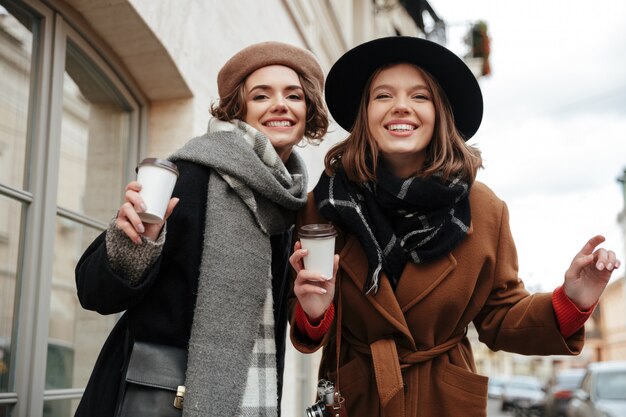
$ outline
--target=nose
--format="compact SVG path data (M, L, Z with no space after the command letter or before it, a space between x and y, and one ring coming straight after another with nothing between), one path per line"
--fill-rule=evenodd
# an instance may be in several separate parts
M273 100L273 101L271 109L270 109L272 113L284 113L287 111L287 107L282 97L278 97Z
M405 100L401 98L397 98L397 99L392 109L392 112L396 114L405 114L409 113L410 110Z

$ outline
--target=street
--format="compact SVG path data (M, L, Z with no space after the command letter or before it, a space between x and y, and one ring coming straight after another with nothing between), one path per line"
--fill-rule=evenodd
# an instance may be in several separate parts
M512 415L511 413L507 412L501 411L501 401L498 399L489 399L488 401L487 412L487 417L511 417Z

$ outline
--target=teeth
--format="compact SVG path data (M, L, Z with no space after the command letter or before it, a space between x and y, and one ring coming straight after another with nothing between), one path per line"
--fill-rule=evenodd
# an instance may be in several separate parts
M291 122L289 121L271 121L266 123L266 125L270 127L287 127L291 126Z
M411 131L415 129L415 126L407 124L391 124L393 125L388 125L387 128L388 130L397 131Z

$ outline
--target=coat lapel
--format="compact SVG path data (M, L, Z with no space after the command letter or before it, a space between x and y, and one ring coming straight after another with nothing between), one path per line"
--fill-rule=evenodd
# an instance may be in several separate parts
M377 293L372 292L366 296L368 300L377 311L393 326L400 332L404 334L412 341L412 337L405 319L405 318L387 278L381 276L379 289ZM340 253L340 267L345 271L347 276L351 279L360 291L364 286L368 271L366 255L357 239L353 235L348 235L344 246Z
M412 262L407 262L400 279L396 294L397 299L403 313L405 313L429 294L448 276L454 271L457 265L457 261L451 252L434 261L423 264L416 264ZM469 236L473 234L473 223L472 221L466 235Z
M365 296L376 310L399 331L407 335L411 341L412 337L405 319L405 313L422 300L430 293L447 277L455 270L457 263L454 254L450 253L437 260L426 264L416 264L412 262L407 262L400 279L398 289L394 294L388 279L382 274L380 281L380 286L377 294L371 293ZM363 288L368 271L366 255L357 239L350 235L340 253L340 266L359 289Z
M403 313L407 311L422 300L430 293L456 268L457 262L452 254L449 253L439 259L425 264L416 264L412 262L407 262L400 279L398 287L395 295Z

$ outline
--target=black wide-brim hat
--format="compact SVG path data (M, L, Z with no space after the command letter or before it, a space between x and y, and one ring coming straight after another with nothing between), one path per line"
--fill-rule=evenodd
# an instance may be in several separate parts
M443 46L428 40L412 37L395 36L372 40L359 45L348 51L332 66L326 79L325 97L328 108L335 121L348 132L352 130L357 114L362 94L371 75L380 67L396 63L410 63L422 68L432 75L443 89L451 107L457 128L466 140L473 136L481 124L483 112L483 100L481 91L475 76L461 58Z

